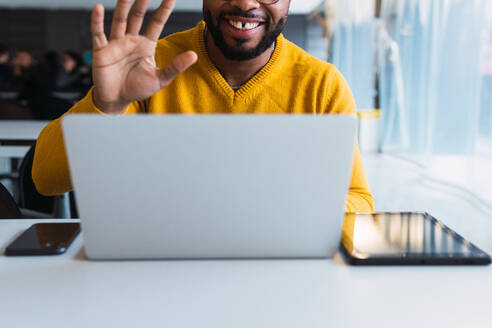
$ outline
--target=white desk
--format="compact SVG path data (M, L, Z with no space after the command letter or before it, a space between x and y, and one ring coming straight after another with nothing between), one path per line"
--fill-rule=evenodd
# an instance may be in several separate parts
M2 255L5 246L35 221L31 220L0 220L0 326L5 327L211 327L219 328L254 327L304 328L326 327L394 327L492 327L492 266L445 267L347 267L339 257L328 260L133 261L94 262L86 260L81 249L83 239L79 236L66 254L60 256L8 258Z
M16 158L22 158L25 154L31 145L37 138L40 132L50 121L30 121L0 120L0 157ZM17 144L8 144L13 142ZM8 143L3 145L2 143Z

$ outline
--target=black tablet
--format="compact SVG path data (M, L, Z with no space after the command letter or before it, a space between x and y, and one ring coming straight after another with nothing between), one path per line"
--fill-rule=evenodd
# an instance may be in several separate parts
M341 242L341 249L349 263L360 265L451 265L474 264L489 264L491 260L489 255L427 213L423 212L383 212L379 213L350 213L346 214Z

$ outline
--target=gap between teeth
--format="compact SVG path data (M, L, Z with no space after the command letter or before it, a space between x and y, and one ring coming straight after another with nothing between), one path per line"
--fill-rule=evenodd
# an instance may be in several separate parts
M229 20L229 24L230 24L238 29L245 30L253 29L259 25L259 23L252 23L246 22L248 23L243 23L240 21L235 21Z

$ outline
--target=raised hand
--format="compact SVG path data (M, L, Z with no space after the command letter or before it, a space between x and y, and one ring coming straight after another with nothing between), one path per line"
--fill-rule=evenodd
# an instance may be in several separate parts
M93 9L91 20L91 29L93 44L93 78L94 82L93 97L94 104L101 110L107 113L122 113L131 102L148 98L170 83L176 76L185 70L197 60L197 55L190 50L177 56L165 67L161 69L156 67L154 57L157 41L174 6L175 0L163 0L150 19L143 35L139 34L145 13L151 0L137 0L132 4L132 0L118 0L114 13L109 42L104 32L104 7L98 3Z

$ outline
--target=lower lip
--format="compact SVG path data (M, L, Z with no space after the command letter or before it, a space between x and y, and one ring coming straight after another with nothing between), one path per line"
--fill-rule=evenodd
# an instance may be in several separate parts
M230 24L226 21L224 21L225 26L226 24L226 29L231 33L234 38L245 39L251 38L259 32L262 25L263 24L259 24L257 27L247 30L241 30L236 28Z

